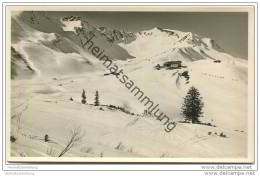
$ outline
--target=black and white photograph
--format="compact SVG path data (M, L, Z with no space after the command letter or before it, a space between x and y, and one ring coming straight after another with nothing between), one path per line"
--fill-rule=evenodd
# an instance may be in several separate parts
M119 7L99 8L89 7L85 10L81 8L65 7L50 7L32 8L19 8L10 10L9 27L11 40L7 46L7 56L8 104L8 161L27 161L116 162L212 162L254 163L254 41L250 40L255 36L251 29L253 17L251 7L225 9L202 7L200 12L197 8L163 8L148 7L128 8Z

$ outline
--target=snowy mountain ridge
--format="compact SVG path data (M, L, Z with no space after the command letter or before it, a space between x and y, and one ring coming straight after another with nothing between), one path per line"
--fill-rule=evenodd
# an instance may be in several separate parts
M12 17L14 27L12 33L20 37L12 40L24 40L31 41L32 44L42 45L45 49L52 50L58 54L67 53L73 53L78 54L78 58L84 56L81 60L87 60L86 63L96 63L95 58L92 57L88 50L82 48L82 42L87 41L89 36L94 33L96 37L94 41L96 45L106 49L108 55L115 60L123 60L134 59L138 60L142 59L163 60L180 60L186 62L209 59L213 61L220 60L229 62L233 62L235 58L228 54L213 40L209 38L204 38L190 32L182 32L177 30L165 29L159 27L134 33L122 31L105 27L96 27L92 25L87 21L87 17L71 16L56 17L56 18L50 16L46 13L40 12L24 12L18 17ZM13 44L14 49L17 42Z

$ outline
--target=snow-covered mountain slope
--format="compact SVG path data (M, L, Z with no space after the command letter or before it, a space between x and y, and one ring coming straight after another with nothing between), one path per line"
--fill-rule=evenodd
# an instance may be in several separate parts
M239 62L239 59L236 59L228 54L210 38L204 38L190 32L184 32L168 29L164 29L157 27L153 29L145 31L141 31L135 34L134 33L110 29L103 27L96 27L88 23L87 18L85 17L71 16L54 16L49 15L45 12L24 12L19 16L14 16L12 19L12 45L19 53L19 49L31 62L36 62L34 56L30 57L30 53L35 53L39 52L34 48L41 48L40 50L47 50L58 55L66 54L68 53L76 56L82 60L86 60L87 64L95 63L96 59L88 48L87 44L83 49L81 45L85 42L95 33L95 37L91 39L95 45L105 50L105 54L114 60L124 60L138 58L135 60L150 59L154 62L158 62L173 60L180 60L186 62L201 60L203 59L215 61L217 60L231 62ZM27 46L37 45L37 47L30 47L29 50L20 48L26 45ZM88 70L84 66L80 72ZM57 72L50 69L51 74ZM82 63L75 61L80 65ZM37 69L41 72L41 68ZM22 78L22 75L17 76ZM65 74L66 71L61 73Z
M72 42L56 33L45 33L37 30L15 19L12 19L12 26L19 26L19 28L15 27L12 28L12 45L13 49L11 52L16 51L23 58L28 62L24 62L24 67L28 67L28 63L33 66L34 71L31 77L47 76L54 75L73 74L91 71L95 68L91 63L91 59L94 59L94 57L86 52L80 47L76 45ZM22 79L25 77L23 73L15 75L14 79ZM13 62L17 62L14 58Z
M12 70L13 76L11 98L11 135L16 137L16 141L11 143L11 156L57 156L66 145L69 135L70 129L80 126L85 135L80 143L67 152L65 156L100 157L176 157L181 158L194 157L209 158L213 157L230 158L247 158L247 60L236 58L225 52L214 40L202 37L192 33L168 29L156 28L134 34L104 27L96 27L88 23L87 17L53 15L43 12L24 12L18 17L12 18ZM81 42L86 40L91 31L97 36L92 41L99 47L106 50L108 55L113 59L113 63L124 70L124 74L130 79L152 100L160 105L161 110L178 124L170 133L165 132L164 126L154 118L143 114L147 108L112 74L107 74L109 70L85 48L82 48ZM191 86L195 86L200 91L204 104L202 122L209 125L182 123L181 107L184 97ZM95 90L99 91L101 106L93 106ZM87 104L81 104L81 95L83 88L86 92ZM175 61L181 61L181 66L174 68L166 64ZM47 133L52 141L46 142L43 139ZM220 137L223 132L227 137Z
M205 102L204 117L200 118L204 122L210 122L218 127L179 123L170 133L165 132L164 128L160 122L153 117L143 116L144 106L113 76L103 76L103 72L83 75L35 80L18 80L12 83L12 113L22 112L21 122L17 121L17 117L12 118L12 135L17 137L17 141L11 144L12 148L12 156L57 156L65 146L70 134L70 130L80 126L85 133L84 137L80 143L65 155L72 157L78 156L87 157L159 157L196 157L209 158L213 157L228 158L246 158L247 143L246 110L246 102L237 100L244 100L246 95L246 86L241 86L240 82L228 81L231 77L227 75L224 80L208 76L198 72L192 76L197 80L198 77L208 83L207 87L201 82L195 85L200 90ZM159 104L163 111L176 121L182 120L180 113L180 107L187 89L188 85L177 88L175 84L175 77L171 78L167 71L161 73L154 72L150 77L141 76L136 72L128 75L142 88L149 97ZM131 115L102 106L85 105L81 104L81 95L82 89L86 89L87 103L93 104L95 90L99 91L101 105L113 105L123 107L136 115ZM52 142L43 142L44 134L48 134ZM215 88L225 85L226 89L219 90ZM223 138L219 136L222 131L228 138ZM226 95L219 99L222 94ZM50 149L54 153L49 153Z
M123 60L133 58L127 51L118 45L111 42L96 28L90 25L82 17L62 17L58 18L49 16L44 12L24 12L19 16L14 16L12 19L12 46L14 49L33 63L39 72L38 76L41 74L47 75L60 74L82 73L83 72L93 71L96 60L87 47L82 48L82 42L87 41L90 34L94 33L96 36L93 40L94 44L102 48L106 49L105 53L114 60L118 59ZM16 78L23 78L23 74L19 74ZM69 65L72 66L71 69L65 68Z

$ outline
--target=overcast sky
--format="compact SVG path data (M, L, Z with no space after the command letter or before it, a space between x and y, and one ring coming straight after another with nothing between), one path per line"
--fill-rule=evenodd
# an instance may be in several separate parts
M213 39L225 50L230 54L234 56L243 58L247 60L248 47L248 19L247 13L241 12L234 12L177 12L76 12L87 17L89 22L98 26L106 26L111 28L122 29L129 31L136 32L142 30L150 29L158 26L164 28L168 28L182 31L195 33L205 37L209 37ZM69 13L75 14L75 12L71 12Z

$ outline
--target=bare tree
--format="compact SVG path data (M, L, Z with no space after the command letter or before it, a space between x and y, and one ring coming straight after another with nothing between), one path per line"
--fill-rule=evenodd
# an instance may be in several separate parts
M84 132L83 134L80 127L76 127L78 128L75 128L71 130L71 134L66 146L61 152L58 156L59 157L61 157L66 153L73 147L79 143L82 139L84 136Z

